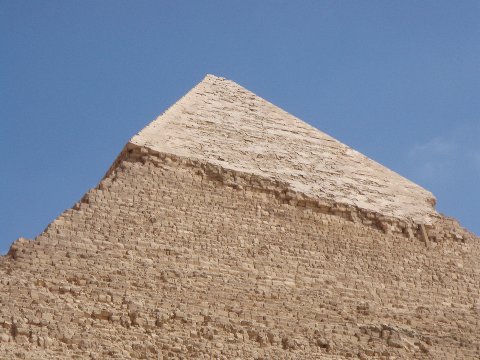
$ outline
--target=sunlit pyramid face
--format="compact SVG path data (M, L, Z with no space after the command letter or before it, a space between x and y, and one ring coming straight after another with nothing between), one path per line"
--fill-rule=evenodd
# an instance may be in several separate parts
M479 358L479 240L453 220L435 212L433 194L298 119L229 80L209 75L163 114L130 140L98 185L52 222L35 240L21 238L14 242L6 256L0 257L0 359L336 359L353 358L430 359Z

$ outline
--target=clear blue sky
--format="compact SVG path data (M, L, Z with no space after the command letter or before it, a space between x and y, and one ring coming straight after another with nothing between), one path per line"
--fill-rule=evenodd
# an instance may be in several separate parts
M439 210L460 220L462 224L478 234L480 230L480 8L480 1L280 1L171 1L119 0L85 1L52 0L46 1L0 0L0 183L0 252L6 252L11 242L20 236L32 238L65 209L69 208L90 188L95 186L128 139L209 73L230 78L302 119L432 191L437 197Z

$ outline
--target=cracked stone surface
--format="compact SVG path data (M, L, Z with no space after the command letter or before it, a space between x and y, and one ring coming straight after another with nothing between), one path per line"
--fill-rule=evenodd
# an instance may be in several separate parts
M330 199L337 202L349 204L398 218L407 218L424 223L430 223L438 215L434 209L435 199L430 192L327 135L233 82L209 74L205 79L159 117L131 139L131 143L159 151L207 161L226 168L259 175L287 183L294 189L313 197Z
M210 76L129 142L98 185L86 193L72 208L65 211L32 241L21 237L13 243L7 255L0 257L0 359L466 359L480 359L480 240L452 219L434 212L432 194L272 105L230 81Z

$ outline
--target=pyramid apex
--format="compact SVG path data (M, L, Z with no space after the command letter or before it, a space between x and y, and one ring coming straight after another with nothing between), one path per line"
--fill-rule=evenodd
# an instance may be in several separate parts
M204 80L207 79L213 79L226 80L226 78L222 77L212 74L209 74L209 73L205 75Z
M213 84L217 82L227 82L238 85L235 82L224 77L219 76L212 74L206 74L200 83L208 83Z
M234 82L208 73L203 80L160 116L131 139L130 145L149 148L153 151L166 153L211 163L232 170L256 175L289 184L293 190L314 198L326 198L335 202L344 203L398 218L408 218L425 224L438 215L434 208L435 198L430 192L370 159L242 87Z

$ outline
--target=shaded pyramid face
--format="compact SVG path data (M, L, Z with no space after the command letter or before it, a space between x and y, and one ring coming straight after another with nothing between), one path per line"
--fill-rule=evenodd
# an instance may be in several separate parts
M442 216L433 210L434 197L427 191L315 129L228 80L209 76L136 136L126 146L98 186L50 224L34 241L19 239L12 246L7 256L0 258L0 358L53 359L126 359L199 358L236 359L399 358L480 358L479 297L480 290L479 241L454 220Z

